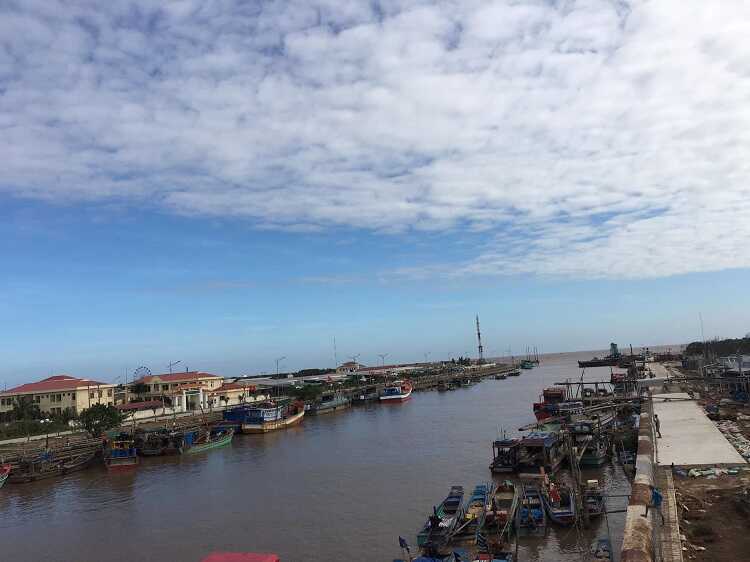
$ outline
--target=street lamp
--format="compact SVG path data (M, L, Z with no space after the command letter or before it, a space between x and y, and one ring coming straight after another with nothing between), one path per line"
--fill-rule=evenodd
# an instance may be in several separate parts
M382 366L384 367L385 363L385 357L386 357L390 354L386 353L384 354L378 354L378 355L381 359Z
M275 359L276 365L276 374L278 378L279 372L279 362L286 359L286 356L282 356L282 357Z
M179 361L170 362L168 365L169 372L171 375L172 371L172 368L177 365L181 363L181 360L177 360Z

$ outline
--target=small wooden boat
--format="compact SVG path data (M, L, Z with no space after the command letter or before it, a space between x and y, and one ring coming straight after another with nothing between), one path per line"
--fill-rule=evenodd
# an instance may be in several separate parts
M607 538L598 539L592 549L592 552L594 560L600 561L604 562L614 560L612 553L611 541Z
M139 460L133 440L129 439L115 439L108 444L104 452L104 460L105 466L109 472L122 472L135 470L139 464Z
M408 381L395 381L395 382L385 387L379 398L381 403L397 403L404 402L410 399L413 389L412 384Z
M522 484L520 500L516 514L517 528L520 534L529 535L545 534L547 521L541 492L537 484L527 483Z
M194 442L191 447L186 450L186 454L194 454L203 452L207 450L224 446L231 443L234 433L234 428L219 427L211 430L202 432Z
M451 534L462 514L462 506L464 494L464 490L463 486L452 486L447 497L443 500L439 506L433 508L433 513L429 518L417 536L417 545L420 547L433 549L442 547L448 540Z
M491 498L490 507L486 519L485 527L491 527L497 529L497 535L506 539L510 537L514 528L516 511L519 499L517 486L511 480L506 480L497 486Z
M493 377L497 380L504 380L507 378L507 374L503 373L501 373L494 376L496 377Z
M341 394L337 393L338 394L332 394L321 397L320 401L311 404L307 412L312 415L321 415L330 413L351 407L351 399Z
M2 464L0 467L0 489L4 485L10 474L12 468L10 464Z
M516 368L508 372L507 375L510 376L516 377L521 375L521 373L520 369Z
M598 480L588 480L583 495L583 505L587 512L589 517L592 518L600 516L606 512L606 497L600 487Z
M440 381L437 386L437 390L440 392L443 392L449 390L448 384L444 381Z
M92 463L96 456L98 449L87 449L64 459L58 459L51 453L44 452L31 461L23 460L19 463L17 468L13 469L7 477L7 481L14 483L26 483L61 476L84 469Z
M542 497L547 514L550 520L559 525L564 526L570 526L574 524L576 519L576 504L575 493L571 487L552 482L542 488Z
M478 484L474 489L464 509L463 520L459 522L455 532L454 537L462 540L469 540L473 543L476 543L477 538L484 525L487 513L490 506L489 499L493 492L492 484Z

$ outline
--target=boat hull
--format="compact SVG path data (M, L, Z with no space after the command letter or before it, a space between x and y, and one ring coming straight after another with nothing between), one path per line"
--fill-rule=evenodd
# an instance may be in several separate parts
M241 427L241 432L244 434L252 434L265 433L273 431L282 430L300 424L306 412L302 411L283 419L254 424L243 423Z
M212 449L228 445L231 443L233 436L234 432L233 431L215 440L207 443L202 443L193 446L185 452L188 454L194 454L203 452Z
M105 465L108 472L113 473L118 473L129 472L133 471L137 468L138 464L138 456L131 459L127 459L127 462L121 462L113 463L105 460Z
M412 391L411 389L406 393L397 395L387 396L380 396L379 399L382 403L400 403L408 401L411 397Z

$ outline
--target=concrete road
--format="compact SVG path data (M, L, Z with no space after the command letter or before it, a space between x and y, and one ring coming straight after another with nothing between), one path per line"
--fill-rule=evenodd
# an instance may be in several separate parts
M682 465L745 464L745 460L727 440L712 421L708 419L703 409L685 393L655 394L653 400L654 412L659 416L662 438L657 440L659 465L666 466L671 464Z

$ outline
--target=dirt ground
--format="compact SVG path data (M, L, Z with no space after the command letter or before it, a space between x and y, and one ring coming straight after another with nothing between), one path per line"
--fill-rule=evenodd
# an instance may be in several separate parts
M675 478L676 497L680 519L680 530L683 537L683 559L698 562L745 562L750 560L750 496L747 491L750 487L750 473L743 476L731 476L725 475L709 480L705 478Z

